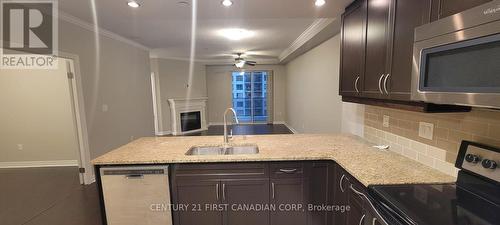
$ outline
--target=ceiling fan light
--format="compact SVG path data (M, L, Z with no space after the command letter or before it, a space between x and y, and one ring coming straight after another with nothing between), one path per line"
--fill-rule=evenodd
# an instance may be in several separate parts
M228 7L232 5L234 3L230 0L223 0L221 3L223 6Z
M141 6L137 1L133 0L129 1L127 3L128 6L133 8L137 8Z
M246 61L244 60L241 60L237 61L234 65L238 68L243 68L245 64Z
M326 2L325 0L315 0L315 5L319 7L323 6Z

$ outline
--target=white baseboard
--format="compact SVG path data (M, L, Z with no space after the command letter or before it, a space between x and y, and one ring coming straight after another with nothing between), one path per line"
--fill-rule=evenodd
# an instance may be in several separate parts
M273 124L281 124L286 125L286 122L284 121L273 121Z
M0 162L0 168L24 168L43 167L57 167L74 166L78 166L78 161L76 160L57 160L53 161L29 161L9 162Z
M285 122L284 124L289 130L290 128L290 132L291 130L294 134L298 134L300 133L291 126Z
M154 135L159 136L163 136L170 135L173 133L170 131L159 131Z

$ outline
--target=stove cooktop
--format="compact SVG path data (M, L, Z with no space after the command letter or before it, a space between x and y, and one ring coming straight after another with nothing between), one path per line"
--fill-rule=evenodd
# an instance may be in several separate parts
M440 185L398 185L376 186L370 187L371 196L379 206L381 213L391 217L400 224L437 225L500 225L500 205L489 200L474 194L454 184L442 184Z

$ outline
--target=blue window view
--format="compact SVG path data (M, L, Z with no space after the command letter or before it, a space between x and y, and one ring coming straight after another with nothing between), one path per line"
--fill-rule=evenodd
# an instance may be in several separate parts
M264 71L253 71L249 72L232 72L232 82L233 108L235 109L240 122L251 123L267 122L268 119L267 114L267 88L268 74Z

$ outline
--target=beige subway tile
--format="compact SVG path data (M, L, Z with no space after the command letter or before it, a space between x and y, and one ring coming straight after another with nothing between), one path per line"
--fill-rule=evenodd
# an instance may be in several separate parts
M365 120L365 125L368 126L372 127L377 128L381 127L381 124L376 122Z
M465 132L468 133L480 136L487 136L488 134L488 124L474 121L462 121L461 125L460 130Z
M411 149L416 151L422 154L427 154L427 145L415 141L411 141L410 146Z
M443 128L435 127L434 132L434 138L448 139L448 134L449 130L445 128Z
M439 160L435 160L435 168L440 171L449 175L454 176L456 177L454 164Z
M409 130L414 131L418 131L418 126L419 128L418 122L414 121L406 120L399 120L398 123L398 127L400 128Z
M385 132L381 130L377 130L377 137L384 139L385 139L386 133Z
M400 136L398 136L398 142L397 140L398 144L399 144L404 147L408 147L409 149L411 140L407 138Z
M402 156L403 155L411 159L416 160L417 158L417 152L413 150L409 149L411 148L406 148L404 147L402 152Z
M397 136L391 133L386 133L386 139L392 142L397 142Z
M452 129L457 130L460 128L460 120L450 119L439 119L437 122L437 127L442 128Z
M490 124L489 128L488 130L489 134L488 136L493 139L499 140L500 142L500 124L498 125L494 124Z
M472 141L484 144L489 145L496 147L500 147L500 140L493 139L486 137L474 135L473 134Z
M455 130L449 130L449 134L447 140L452 141L450 142L455 142L460 143L464 140L472 140L472 134L467 133Z
M435 158L439 160L444 161L446 160L446 151L433 146L429 146L431 145L427 146L427 155L431 157Z
M423 138L419 136L418 131L406 131L406 136L412 140L429 145L435 145L436 141L436 139L431 140Z
M396 153L401 154L402 154L403 147L399 144L395 143L391 143L389 150Z
M365 119L368 120L374 121L377 122L380 120L379 115L370 113L366 113L365 115Z
M457 152L451 152L447 151L446 153L446 157L445 161L449 163L453 163L453 165L456 161L458 154Z
M456 152L458 152L459 143L457 142L453 142L446 140L438 138L436 140L436 147L443 149L447 151Z
M434 167L434 165L435 159L433 158L420 153L417 153L417 161L421 163L430 167Z

